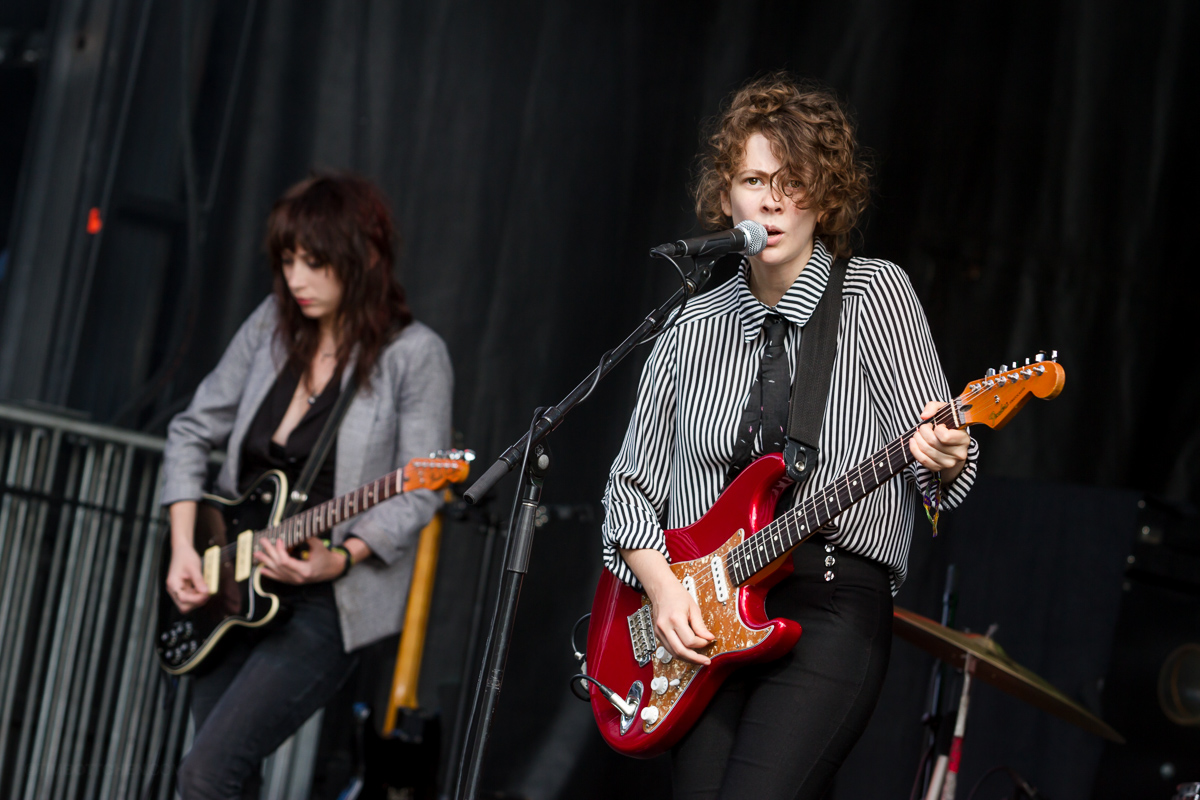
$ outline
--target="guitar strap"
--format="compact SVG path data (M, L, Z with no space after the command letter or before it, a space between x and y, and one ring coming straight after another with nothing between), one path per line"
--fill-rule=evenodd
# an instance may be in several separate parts
M820 431L827 402L837 344L844 279L848 260L843 258L833 261L826 287L808 322L802 329L794 380L788 390L791 400L786 400L781 387L787 380L787 368L778 357L783 354L784 320L776 314L769 315L764 321L767 344L759 377L753 386L739 425L740 436L735 446L733 461L727 475L726 486L749 464L755 431L761 427L765 452L783 452L789 477L797 484L808 478L816 464ZM786 436L782 436L782 421L785 403L787 407Z
M794 383L803 389L791 393L786 444L783 451L789 477L798 483L806 479L812 472L817 462L819 436L827 404L834 360L836 355L843 287L848 262L847 258L838 258L832 263L826 288L801 337L798 362Z
M357 390L356 377L352 373L333 407L323 428L310 453L304 468L289 496L288 502L281 517L286 519L299 511L308 498L307 494L322 466L336 437L339 426Z

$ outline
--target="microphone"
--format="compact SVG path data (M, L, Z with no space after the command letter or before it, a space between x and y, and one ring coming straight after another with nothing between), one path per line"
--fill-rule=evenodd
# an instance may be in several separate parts
M743 220L735 228L656 246L653 251L669 256L686 256L719 255L731 252L743 252L747 255L755 255L762 251L766 245L768 235L763 225L751 220Z

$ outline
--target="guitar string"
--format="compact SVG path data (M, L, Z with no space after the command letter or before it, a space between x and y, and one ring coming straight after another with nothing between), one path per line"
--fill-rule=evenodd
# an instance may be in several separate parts
M732 583L737 586L814 534L818 528L811 530L794 543L787 546L778 554L774 554L759 566L755 566L755 545L760 558L764 552L763 541L782 532L789 537L794 534L789 526L802 518L806 523L810 514L817 513L817 504L824 502L828 510L831 493L835 505L841 505L839 494L843 484L848 497L852 498L833 518L892 478L915 459L909 458L875 486L855 498L851 480L856 474L859 480L864 479L866 465L880 455L887 456L889 468L892 459L909 441L919 427L927 422L939 423L954 418L954 410L963 411L974 400L994 387L997 379L1011 374L1007 373L977 381L978 389L966 391L953 401L955 408L947 404L930 418L886 445L869 459L865 460L834 480L799 506L776 519L732 548L725 554L724 562ZM729 572L738 567L752 571L738 583ZM713 579L709 570L696 584L697 588L706 587ZM1012 371L1011 381L1028 380L1031 376L1019 374L1026 367ZM878 480L872 465L871 475ZM756 542L755 537L765 537Z
M802 505L790 510L745 539L725 554L724 562L727 575L734 569L750 570L750 574L740 581L729 579L737 586L814 534L821 526L813 527L809 521L810 515L820 520L819 505L841 507L837 514L830 515L828 519L832 519L895 476L914 460L907 446L919 427L929 422L936 424L950 421L973 400L989 388L980 380L978 390L968 390L935 413L929 420L925 420L891 441L870 457L851 468L805 500ZM788 538L798 533L791 528L798 521L803 523L798 530L804 530L804 523L810 528L799 540L786 546L776 555L769 539L782 533ZM879 458L886 458L888 469L892 469L893 458L903 453L902 462L881 481L872 462ZM876 485L866 490L858 487L859 496L855 498L855 484L860 481L865 487L868 476L876 481ZM771 556L759 566L755 565L756 558L763 558L766 546L771 546ZM839 495L844 489L850 501L843 506ZM712 580L706 575L705 585Z
M364 496L363 501L355 503L355 512L339 514L339 520L330 524L331 514L327 512L325 516L326 522L322 525L316 526L323 532L335 526L341 522L367 510L374 505L402 493L402 487L392 494L385 494L393 478L402 479L403 468L345 494L281 521L278 525L273 525L254 532L254 541L256 546L261 539L267 538L273 542L283 537L291 548L300 542L290 543L293 535L304 529L299 522L302 518L311 518L314 523L318 516L315 512L326 506L331 506L330 511L336 511L336 505L382 481L384 482L383 491ZM238 545L236 540L220 547L220 556L223 561L237 550Z
M739 586L746 581L737 582L731 572L740 563L751 562L756 548L761 552L770 537L781 532L790 536L788 524L798 519L807 520L810 514L818 514L817 508L822 502L828 508L831 504L827 498L832 490L835 505L838 501L837 492L839 483L847 481L847 492L853 493L848 482L852 475L857 472L861 481L864 471L864 466L878 457L885 457L890 470L893 456L903 451L904 447L916 432L916 426L890 442L870 457L836 478L797 507L790 510L752 534L726 552L723 560L726 574L734 587ZM781 552L773 555L751 573L755 574L768 564L782 557L801 542L814 534L819 527L810 531L798 541L785 547ZM710 569L699 576L693 576L696 590L706 589L716 581ZM905 461L898 468L860 497L847 504L847 508L897 475L910 461ZM921 423L942 421L936 416Z
M839 483L846 481L846 492L852 497L853 493L849 479L857 472L859 481L863 480L865 466L881 455L885 455L890 470L892 456L901 453L922 424L937 423L955 419L955 410L960 411L995 386L995 379L1010 374L1003 373L975 383L981 388L967 391L937 411L929 420L925 420L886 444L881 449L833 480L797 507L790 510L731 548L724 556L725 573L734 587L739 586L768 564L780 558L820 529L811 530L799 540L765 562L739 583L732 579L730 561L731 556L752 568L753 542L755 537L780 533L791 534L787 524L801 518L807 519L810 512L817 513L818 501L830 505L825 497L832 491L836 503ZM907 460L876 485L849 503L830 519L834 518L894 477L915 459ZM696 591L708 588L715 580L710 570L693 577ZM1020 370L1014 370L1011 381L1028 380L1028 376L1020 377ZM990 387L986 380L993 381Z
M427 469L458 470L460 462L456 459L452 468L441 465L435 461L423 460L417 463L408 465L347 493L281 521L280 523L254 532L255 547L263 537L275 541L281 537L286 537L291 548L300 542L290 543L290 536L305 528L299 524L300 517L310 517L314 523L320 515L314 513L323 507L330 506L330 511L325 514L325 523L317 526L323 532L365 511L379 503L403 493L404 470L411 466L417 469ZM363 502L356 502L353 513L342 513L336 522L330 523L330 513L337 510L335 505L380 483L384 484L381 491L364 496ZM220 547L219 556L222 562L237 552L237 540ZM394 477L396 481L396 490L391 494L386 493Z
M900 453L919 427L927 422L939 423L954 418L949 404L933 416L885 444L881 449L833 480L804 501L802 505L790 510L731 548L724 556L725 572L734 586L742 585L731 576L731 561L748 561L753 557L756 546L761 551L769 537L781 532L791 535L788 524L798 519L806 520L811 513L818 513L817 508L820 503L830 506L828 495L832 491L835 504L839 503L838 496L839 483L845 482L848 493L853 496L849 481L857 472L858 480L862 480L865 466L881 456L886 458L890 470L894 456ZM693 577L696 590L703 589L714 583L715 579L710 570ZM773 555L751 574L756 574L763 567L781 557L801 542L785 546L781 552ZM870 491L884 484L911 462L906 460L883 480L878 482ZM799 541L812 535L811 531ZM954 400L959 403L961 397Z

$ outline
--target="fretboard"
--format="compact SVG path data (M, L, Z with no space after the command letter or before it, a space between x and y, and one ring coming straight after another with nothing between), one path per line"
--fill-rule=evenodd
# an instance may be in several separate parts
M909 448L909 441L916 432L914 427L884 446L870 457L851 469L732 549L725 556L726 571L735 584L742 583L799 544L848 508L887 481L915 460ZM949 427L959 427L954 412L960 401L956 400L938 411L932 418L921 423L945 424Z
M313 537L320 537L337 525L400 493L403 488L403 467L347 493L306 510L284 520L279 524L256 532L255 541L262 539L278 540L282 537L285 547L292 548Z

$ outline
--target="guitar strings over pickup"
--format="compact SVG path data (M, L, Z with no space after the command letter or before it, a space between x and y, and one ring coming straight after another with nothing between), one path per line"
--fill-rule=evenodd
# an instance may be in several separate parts
M219 586L220 566L221 559L220 554L220 547L215 545L206 549L203 558L203 575L205 583L210 594L215 594L218 590Z
M724 558L720 555L714 555L710 561L710 567L712 575L715 594L717 601L725 604L729 596L728 584L724 567Z
M253 561L254 535L252 531L245 531L237 537L237 544L234 580L240 582L250 577Z
M691 598L699 607L700 601L697 594L694 576L688 575L682 581L683 586Z

